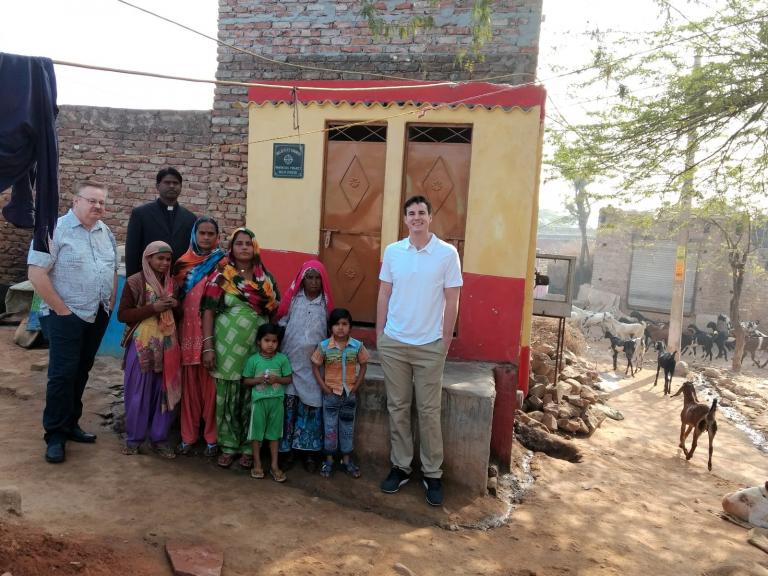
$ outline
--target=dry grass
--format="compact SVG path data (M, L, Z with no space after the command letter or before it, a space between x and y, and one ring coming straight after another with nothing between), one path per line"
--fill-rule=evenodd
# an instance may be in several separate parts
M557 328L558 320L551 318L546 318L534 316L532 326L532 343L539 342L546 343L556 347L557 345ZM586 342L583 334L566 322L565 327L564 348L577 355L583 355L586 350Z

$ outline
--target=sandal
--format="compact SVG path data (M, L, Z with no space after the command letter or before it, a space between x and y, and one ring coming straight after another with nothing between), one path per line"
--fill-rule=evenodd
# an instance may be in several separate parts
M176 453L179 455L188 456L192 454L194 444L188 444L182 441L176 448Z
M320 476L324 478L329 478L332 476L333 468L333 462L324 461L320 468Z
M239 466L244 469L251 469L253 466L253 456L248 454L242 454L238 462Z
M216 444L207 444L207 445L204 452L204 456L208 458L210 458L215 457L218 453L218 445Z
M253 469L252 467L250 474L251 478L257 479L261 479L265 478L265 475L263 469L254 467Z
M278 469L277 471L270 469L270 475L273 480L278 483L282 483L286 482L287 478L287 477L283 471Z
M353 462L350 460L343 464L345 469L345 473L349 476L356 479L361 477L360 468Z
M221 453L218 457L217 461L217 465L223 468L229 468L235 460L235 454L225 453Z
M121 453L124 455L135 455L139 454L139 447L138 445L134 446L131 446L127 444L126 444L121 448Z
M153 451L164 458L168 459L172 459L176 458L176 454L172 448L166 443L160 444L153 444L152 447Z

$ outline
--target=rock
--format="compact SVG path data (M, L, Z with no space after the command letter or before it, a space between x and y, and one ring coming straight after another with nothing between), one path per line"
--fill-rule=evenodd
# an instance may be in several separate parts
M534 374L533 379L537 384L544 384L544 385L548 384L550 380L548 376L549 375L535 375Z
M560 407L560 405L553 402L544 405L543 410L545 414L555 415L556 416Z
M570 389L569 393L572 394L580 394L582 387L582 383L574 379L568 379L566 382L570 384Z
M593 379L587 374L589 373L583 373L576 377L575 380L580 384L585 385L589 385L591 384Z
M731 401L734 401L738 399L738 396L729 390L727 389L720 389L719 391L721 398L721 400L724 399Z
M558 420L563 419L567 420L579 415L580 411L575 407L567 403L559 405L557 416Z
M571 433L575 433L580 431L580 423L573 419L558 419L557 423L559 429L564 430Z
M548 393L544 395L543 400L544 405L550 404L554 402L554 398L552 394Z
M687 376L689 369L688 364L684 361L680 360L676 363L674 376L683 377Z
M578 422L579 426L579 432L583 434L587 435L590 433L589 428L585 422L580 418L579 417L576 421Z
M498 471L498 467L494 464L495 465L490 465L488 468L488 476L489 478L493 478L498 477L499 473Z
M594 390L589 387L583 386L580 391L580 395L582 399L590 403L595 403L598 399L597 395Z
M544 417L544 412L540 411L534 411L527 414L527 417L538 422L542 422L542 421Z
M394 571L403 576L416 576L414 572L408 567L401 563L395 563L393 566Z
M569 395L564 398L568 403L579 408L583 408L589 405L588 401L580 396L574 395Z
M175 576L220 576L224 560L223 551L208 543L201 542L197 543L175 540L170 540L166 542L165 548L174 572Z
M515 427L516 438L525 447L530 450L544 453L551 457L557 458L573 462L580 462L583 457L579 448L574 442L569 442L545 430L532 427L516 422Z
M531 352L531 371L536 375L547 375L554 370L554 364L550 358L545 354L538 352Z
M610 418L619 421L624 419L623 413L616 409L604 404L597 403L592 406L592 408L600 411Z
M546 383L538 383L529 389L529 397L534 396L540 399L543 399L546 389Z
M555 347L549 344L540 342L537 342L532 345L532 351L544 354L551 358L555 355L556 351Z
M571 393L571 386L569 383L560 381L555 386L555 399L556 403L561 403L565 395Z
M745 405L756 410L762 410L764 407L764 403L754 398L746 398L742 400Z
M719 402L719 406L724 407L732 407L732 403L730 400L721 397L720 401Z
M545 413L542 419L542 424L551 432L555 432L558 428L557 421L554 415L549 413Z
M565 380L571 378L575 378L579 375L579 371L578 371L572 366L567 366L562 369L560 376L560 380Z
M20 490L15 486L8 486L0 488L0 516L11 514L18 516L22 516L22 500Z
M721 378L722 376L719 370L716 369L711 367L708 367L703 370L703 374L705 377L717 380Z
M539 397L531 395L526 400L528 408L529 406L529 411L540 410L543 406L543 401Z
M492 477L488 478L487 485L487 490L490 496L497 496L498 486L498 477Z
M589 435L592 435L596 429L600 426L605 419L606 415L600 411L595 409L592 407L588 407L581 416L583 420L587 426Z
M31 363L29 368L33 371L43 371L47 369L48 367L48 361L47 359L43 359Z

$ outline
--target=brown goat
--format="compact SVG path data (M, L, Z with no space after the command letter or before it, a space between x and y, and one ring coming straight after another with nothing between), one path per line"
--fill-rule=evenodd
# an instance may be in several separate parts
M710 407L703 403L698 402L693 382L687 380L673 396L678 396L682 391L684 398L684 404L681 413L681 427L679 447L683 449L687 460L691 459L696 448L699 435L706 430L709 438L708 471L712 469L713 442L717 429L715 414L717 407L717 397ZM692 430L693 436L690 451L685 448L685 440Z

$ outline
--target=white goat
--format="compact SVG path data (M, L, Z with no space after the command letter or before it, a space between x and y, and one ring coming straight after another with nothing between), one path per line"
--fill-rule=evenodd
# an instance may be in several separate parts
M644 337L646 327L646 323L642 322L638 323L626 324L618 321L609 313L605 313L602 322L603 330L612 334L623 340L627 340Z

